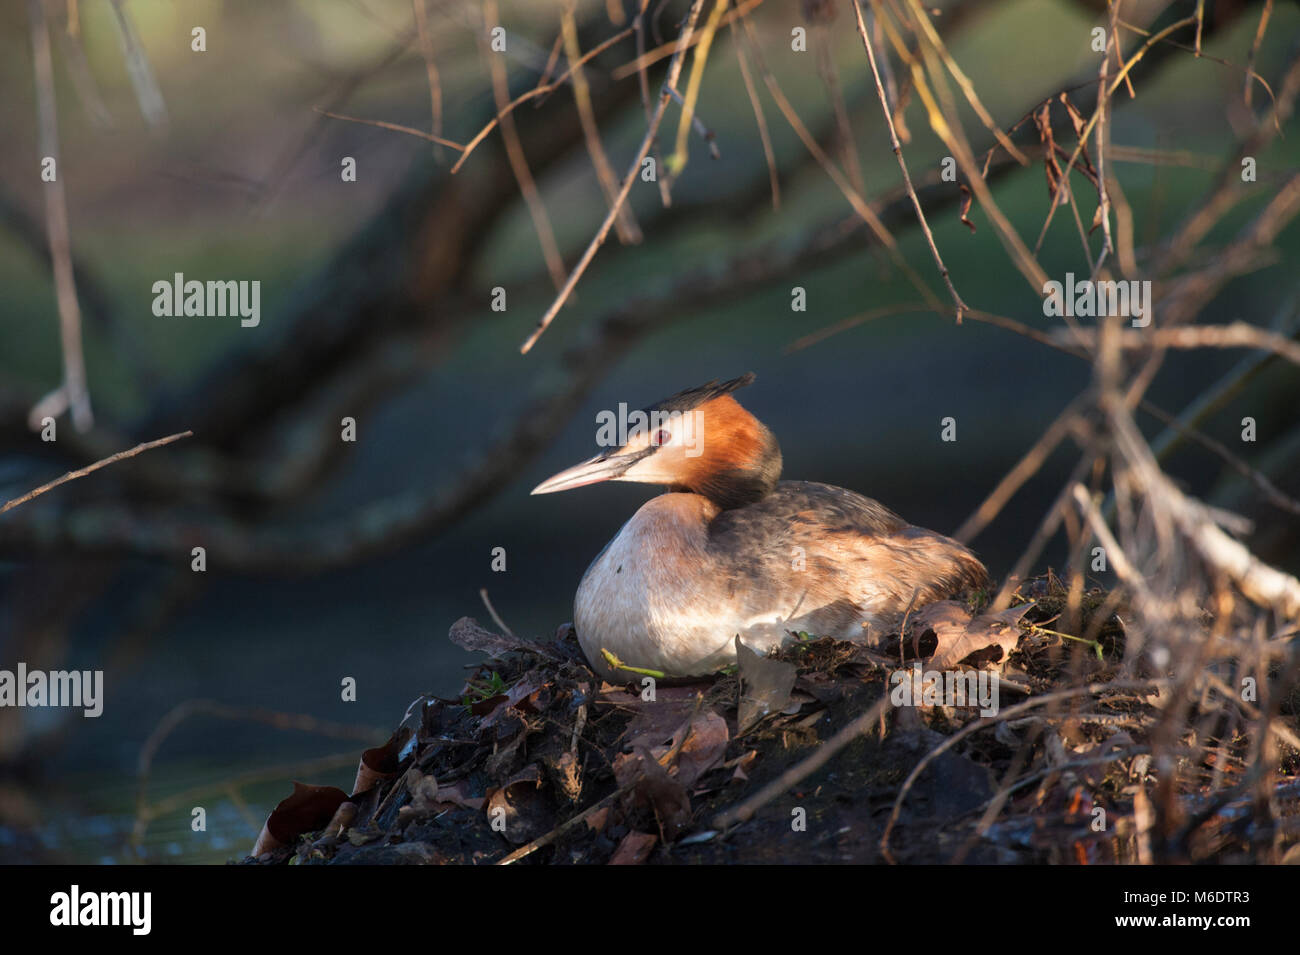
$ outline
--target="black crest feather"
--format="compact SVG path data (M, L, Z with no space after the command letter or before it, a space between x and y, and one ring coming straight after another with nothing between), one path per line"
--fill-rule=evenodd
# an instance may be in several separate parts
M747 372L739 377L721 382L716 379L703 385L681 391L646 408L645 411L678 412L690 411L706 402L728 394L751 383L757 379L753 372Z

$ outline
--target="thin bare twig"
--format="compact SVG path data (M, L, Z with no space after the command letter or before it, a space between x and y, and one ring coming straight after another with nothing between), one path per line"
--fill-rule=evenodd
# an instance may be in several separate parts
M1155 692L1166 681L1143 681L1138 683L1120 682L1092 684L1055 691L1025 701L1002 710L991 718L972 721L938 745L920 760L905 780L896 798L880 840L881 851L887 860L894 862L889 845L891 835L901 813L903 803L918 777L931 762L973 733L1009 719L1027 711L1066 699L1123 689Z
M876 88L890 136L891 146L899 165L907 191L914 205L919 223L941 276L953 300L956 310L956 320L959 324L967 307L955 288L937 247L911 180L907 166L902 154L891 110L881 78L872 42L866 29L861 8L861 0L853 0L858 31L867 54Z
M567 0L562 16L561 36L571 75L571 85L589 155L608 206L612 207L617 196L618 186L614 172L602 144L591 101L590 92L581 63L581 55L575 15L576 0ZM614 221L620 242L625 245L641 243L642 235L630 206L622 204Z
M691 126L706 144L709 150L711 158L716 160L722 157L716 141L716 135L704 122L696 110L692 110L690 121ZM685 107L685 100L677 90L668 87L668 92L674 101L680 106Z
M130 449L122 451L75 471L71 471L56 479L4 504L0 509L0 515L41 495L63 484L86 476L102 468L152 449L161 447L192 435L190 430L138 445Z
M1121 57L1116 39L1119 11L1122 0L1114 0L1110 4L1110 27L1098 72L1097 126L1095 136L1096 172L1098 200L1097 216L1103 231L1103 245L1091 270L1091 279L1095 282L1114 248L1110 222L1111 206L1105 163L1109 125L1107 121L1107 110L1109 99L1105 82L1110 58L1113 51L1117 60ZM1085 250L1089 246L1085 238Z
M514 638L515 634L499 615L490 600L487 588L480 588L479 594L491 618L504 633L508 637Z
M826 764L834 756L860 736L872 730L891 704L889 694L885 693L873 706L839 730L835 735L819 746L810 755L791 767L746 800L718 814L713 821L714 828L724 830L751 819L758 810L783 794Z
M425 63L430 96L431 116L431 132L435 143L441 144L443 128L443 106L440 76L434 54L432 39L427 26L427 0L412 0L413 10L421 53Z
M742 20L743 27L770 94L784 117L809 152L841 192L853 210L871 230L884 247L892 262L931 306L938 310L940 301L899 251L897 241L884 224L879 215L850 182L809 131L788 99L773 74L767 69L748 20Z
M829 26L824 18L813 25L817 69L831 105L842 155L841 163L855 189L864 195L867 190L862 174L861 163L854 134L833 53L833 47Z
M953 535L959 542L968 543L982 532L997 516L1006 504L1030 478L1034 476L1063 440L1077 424L1081 417L1080 409L1084 396L1078 396L1066 407L1040 436L1034 444L1006 474L999 483Z
M541 84L516 97L503 107L499 106L497 114L467 143L461 156L451 168L451 174L457 174L476 147L511 113L525 102L548 95L566 82L571 73L567 71L552 82ZM633 33L633 28L627 28L594 47L580 58L579 64L584 64Z
M647 71L644 66L637 70L638 85L647 127L652 122L653 116ZM639 62L645 53L645 32L644 25L645 15L649 0L641 0L639 9L633 25L635 32L636 53ZM656 177L661 199L661 203L664 208L671 207L671 196L666 177ZM656 170L663 167L656 137L652 139L651 153Z
M1300 366L1300 342L1272 331L1241 321L1236 321L1223 325L1200 325L1146 330L1123 329L1118 332L1117 346L1126 349L1164 348L1185 350L1211 347L1216 348L1248 348L1266 350ZM1095 328L1068 332L1058 331L1051 334L1058 342L1096 347L1098 336Z
M463 153L466 147L460 143L411 127L384 121L355 117L338 113L318 107L313 107L314 111L323 116L340 120L371 126L415 136L438 145L448 147Z
M520 348L522 355L529 352L554 319L608 235L621 206L639 175L642 162L648 153L663 118L670 96L668 89L675 88L682 66L684 52L687 47L704 0L694 0L686 19L678 44L678 52L671 62L666 80L653 118L628 170L616 200L607 213L603 222L551 305L543 315L534 331L529 335Z
M1245 478L1271 503L1278 508L1300 516L1300 502L1282 492L1266 475L1251 466L1244 460L1230 451L1225 445L1193 428L1181 425L1176 417L1171 415L1144 399L1139 406L1142 410L1156 418L1170 428L1179 430L1189 438L1214 453Z
M498 25L497 0L483 0L485 27L479 43L488 63L504 143L510 165L517 181L536 232L547 269L556 288L560 289L565 286L566 270L545 206L531 174L511 113L507 108L509 104L509 92L505 66L501 56L488 49L486 38ZM468 155L468 146L462 154L461 161Z
M643 70L664 59L677 53L678 41L670 41L664 43L647 53L639 53L636 59L613 69L611 75L614 80L621 80ZM765 0L748 0L721 17L719 27L731 24L762 4ZM700 41L700 34L696 33L687 41L688 49Z
M124 7L123 0L110 0L128 74L136 96L142 116L151 127L157 129L167 125L168 115L163 96L140 40L131 14Z
M29 0L28 5L32 42L38 118L38 146L42 159L53 163L53 177L44 183L46 222L58 312L63 362L63 378L60 401L54 403L54 408L64 402L71 412L73 425L78 432L88 431L94 423L86 373L82 338L81 315L74 274L64 178L66 171L61 162L52 58L43 0ZM38 427L40 418L33 414Z
M1040 294L1048 280L1045 272L993 198L960 123L955 104L948 96L944 110L935 94L942 96L946 88L939 85L942 78L941 65L933 62L937 55L932 46L922 45L927 62L924 67L917 56L912 54L887 17L878 17L892 44L909 68L915 88L925 107L931 128L944 143L967 179L969 187L992 224L1000 240L1015 265L1036 293ZM934 78L936 89L932 92L926 76L926 66ZM916 25L917 36L925 36L924 27ZM917 16L926 16L922 10Z
M743 45L733 22L730 27L732 35L732 45L736 53L743 82L754 113L768 171L773 209L780 210L780 186L778 172L770 134L763 109L754 84L746 54Z
M1254 67L1258 51L1262 43L1273 8L1273 0L1265 0L1265 2L1247 60L1244 84L1244 102L1248 109L1252 106L1253 92Z
M700 33L700 38L693 55L691 72L688 78L686 91L682 104L674 152L666 160L670 181L680 174L687 163L689 135L702 82L712 43L729 0L714 0L714 6ZM676 81L667 84L670 89L676 89Z

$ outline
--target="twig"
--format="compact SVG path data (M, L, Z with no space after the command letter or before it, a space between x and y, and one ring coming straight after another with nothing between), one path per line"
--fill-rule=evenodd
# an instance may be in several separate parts
M63 362L63 390L75 429L83 433L93 427L94 420L88 388L82 339L81 316L73 268L65 186L66 170L61 163L52 58L43 0L28 0L37 102L39 145L41 156L55 162L55 175L51 181L44 183L46 222L58 312Z
M714 0L713 9L700 33L700 40L694 51L692 65L682 106L673 154L667 158L667 172L673 179L681 173L687 163L689 135L706 65L714 37L729 0ZM676 89L676 80L667 84L670 89Z
M1262 117L1219 167L1219 171L1205 197L1194 204L1195 211L1188 215L1171 238L1167 240L1151 270L1157 274L1166 274L1181 265L1221 218L1244 197L1253 193L1241 187L1241 160L1248 156L1259 156L1291 116L1300 88L1300 45L1292 49L1290 61L1268 114Z
M861 163L837 68L834 59L832 42L826 20L820 18L811 28L814 32L816 64L819 75L831 105L841 153L841 163L855 189L862 193L867 191L862 174Z
M871 68L877 92L890 136L891 146L900 167L905 186L915 208L918 220L942 278L953 300L956 310L956 320L959 324L967 307L956 290L935 243L933 236L912 183L906 163L903 157L892 114L881 78L872 44L864 23L860 0L853 0L858 31L864 45Z
M1113 48L1117 61L1120 57L1120 51L1116 40L1119 11L1122 0L1114 0L1108 4L1110 11L1110 27L1098 72L1097 126L1095 136L1096 176L1098 199L1098 214L1103 233L1103 244L1091 272L1091 279L1095 282L1113 249L1110 216L1111 212L1109 190L1105 168L1106 142L1109 126L1107 122L1107 109L1109 98L1106 88L1107 69ZM1089 248L1085 236L1085 249ZM1070 194L1073 202L1073 190Z
M856 718L815 750L812 754L786 770L777 779L766 785L751 797L715 816L712 827L722 831L751 819L757 811L783 794L826 764L830 759L860 736L870 731L879 718L885 713L890 703L889 694L885 693L870 709Z
M637 69L638 86L647 128L653 119L648 77L645 66ZM633 25L635 36L638 63L645 54L645 38L644 19L649 0L640 0L640 6ZM668 209L671 205L671 198L666 177L656 177L661 199L662 206ZM664 168L656 137L652 140L651 153L656 169Z
M925 107L931 128L950 151L966 177L970 188L994 227L1000 241L1027 282L1039 295L1048 280L1045 272L993 198L962 128L953 102L946 115L930 89L925 70L916 56L912 55L887 18L881 17L877 20L884 26L893 45L910 69L914 86ZM943 92L937 83L943 77L938 66L931 65L930 69L936 80L936 90ZM925 33L923 27L917 26L918 35ZM915 15L924 18L924 10Z
M112 116L105 103L102 94L89 65L79 33L74 29L75 19L73 11L77 9L75 0L69 0L68 30L55 32L58 42L79 100L92 124L102 129L111 128L114 124Z
M602 658L611 669L634 673L659 679L665 679L668 675L662 670L631 665L625 663L615 654L602 646L601 651Z
M190 430L140 444L130 449L122 451L75 471L67 472L61 477L7 502L0 509L0 515L45 493L65 483L78 479L114 463L134 456L149 450L169 444L192 435Z
M1184 350L1204 348L1250 348L1268 351L1300 366L1300 343L1288 337L1246 322L1235 321L1224 325L1198 325L1173 328L1141 329L1123 329L1118 332L1117 346L1124 349L1165 348ZM1076 332L1053 332L1052 337L1060 343L1079 343L1095 349L1099 336L1095 329L1081 329Z
M857 215L872 231L898 269L929 304L937 310L939 300L899 251L897 242L879 215L853 186L812 135L782 90L774 75L767 69L748 20L742 22L770 94L784 117L809 152L831 179Z
M148 790L155 758L164 741L184 722L194 716L203 715L219 719L259 723L278 729L315 733L332 738L371 741L384 733L378 729L321 720L308 714L284 712L265 708L236 706L205 699L191 699L176 705L158 722L142 745L137 760L136 816L131 842L138 846L150 821L161 813L181 806L192 805L196 795L228 785L242 785L272 779L279 779L302 772L318 772L356 763L356 755L342 754L304 762L295 767L275 766L253 771L209 785L196 787L179 794L175 794L151 805L148 801Z
M411 127L379 120L366 119L337 113L320 107L312 107L315 112L325 117L372 126L415 136L438 145L448 147L463 153L467 149L464 145L431 133Z
M530 100L547 95L557 89L569 79L571 73L567 71L550 83L539 85L518 96L503 107L499 107L496 115L467 143L461 156L451 168L451 174L457 173L473 151L501 122L504 118L524 103ZM581 57L579 63L584 64L610 47L633 33L633 28L627 28L594 47Z
M1284 493L1265 475L1231 452L1225 445L1193 428L1182 425L1177 418L1144 399L1138 407L1155 417L1168 427L1185 433L1188 437L1217 455L1245 478L1274 506L1300 516L1300 502Z
M520 860L553 842L625 793L631 790L636 784L637 780L633 779L544 835L513 851L496 863L498 865L510 865Z
M1273 8L1274 0L1265 0L1265 2L1247 60L1245 83L1243 95L1245 104L1248 108L1252 107L1254 68L1257 54L1267 29Z
M1030 478L1034 476L1057 447L1081 419L1081 407L1084 396L1080 395L1070 402L1015 465L1011 468L993 490L953 535L959 542L968 543L982 532L997 516L1006 504Z
M643 71L650 66L678 52L678 41L674 40L664 43L647 53L639 53L636 59L614 69L611 74L614 80L622 80L637 72ZM747 0L721 18L719 26L725 26L733 23L761 5L765 0ZM700 41L700 34L694 34L687 42L687 48L692 47Z
M443 106L440 76L435 60L432 40L427 27L427 17L426 0L412 0L412 5L420 48L426 67L426 72L430 94L431 118L431 134L435 137L434 142L440 144L443 122Z
M638 178L642 161L646 156L662 121L670 95L666 88L675 88L682 66L684 52L694 28L703 0L693 0L678 45L678 51L671 62L665 82L665 90L661 92L655 113L630 166L615 202L608 211L603 222L551 305L542 317L533 332L529 335L520 348L521 354L527 354L550 325L582 276L607 236L622 204L627 198L633 184Z
M581 63L581 54L575 16L576 0L567 0L562 16L561 38L568 62L571 76L571 85L589 155L596 172L599 184L605 196L607 205L612 206L617 196L617 180L602 144L593 109L589 89ZM620 207L615 223L621 244L627 245L640 243L643 237L630 207L625 204Z
M1166 429L1151 445L1158 462L1168 457L1190 433L1187 429L1194 428L1210 414L1237 395L1244 386L1276 360L1276 354L1271 352L1256 352L1247 356L1211 386L1199 394L1179 415L1175 426ZM1296 287L1287 297L1270 324L1270 330L1278 334L1289 336L1293 334L1300 317L1300 287Z
M754 115L763 149L769 177L773 210L780 210L780 186L778 172L770 135L764 112L755 87L740 35L733 22L730 28L732 33L732 45L736 53L742 78Z
M942 38L935 29L928 13L919 0L908 0L913 16L914 23L953 77L970 105L987 129L1014 160L1022 166L1029 166L1029 160L1000 129L977 95L972 82L949 52Z
M1138 594L1148 601L1155 600L1143 576L1135 567L1105 521L1100 511L1084 486L1072 481L1065 489L1072 497L1105 550L1109 563L1113 566L1118 577Z
M151 127L157 129L168 124L168 115L162 93L141 43L131 15L123 6L123 0L110 0L127 70L142 116Z
M1156 680L1152 681L1100 683L1054 691L1025 701L1002 710L988 719L973 720L939 744L919 761L905 780L896 798L880 840L881 852L889 862L894 862L889 845L891 835L901 813L903 802L917 779L928 765L963 739L981 729L987 728L1025 712L1048 704L1083 695L1091 695L1121 689L1140 690L1155 692L1169 681Z
M1150 37L1121 67L1108 88L1101 87L1109 96L1125 81L1131 71L1151 48L1171 34L1182 28L1196 23L1196 17L1187 17L1177 21ZM1076 144L1062 175L1063 180L1068 180L1070 173L1082 152L1090 135L1099 118L1101 104L1099 99L1098 106L1084 127L1078 131ZM1053 202L1049 209L1037 242L1041 244L1054 217L1058 204Z
M499 112L501 131L509 162L519 186L534 226L548 271L557 289L564 287L566 271L545 206L531 174L512 116L507 110L509 91L503 59L488 48L485 38L498 25L497 0L483 0L483 10L486 23L480 45L489 67L494 95ZM468 147L461 158L468 154Z
M913 312L933 312L932 306L924 303L905 303L900 305L885 306L856 314L801 337L792 342L782 350L786 354L803 350L824 340L868 322L881 318Z
M491 602L486 588L480 588L479 593L482 600L492 619L507 637L514 638L515 634L499 615Z
M711 159L721 159L721 154L716 142L716 135L703 121L694 109L691 116L691 126L705 143L709 149ZM677 90L669 88L668 93L679 106L685 106L685 101Z

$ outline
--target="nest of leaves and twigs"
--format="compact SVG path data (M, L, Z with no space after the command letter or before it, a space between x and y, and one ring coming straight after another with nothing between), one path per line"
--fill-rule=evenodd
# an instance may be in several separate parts
M465 617L451 628L454 642L489 656L470 676L459 699L418 698L388 743L363 753L353 791L302 785L271 814L250 860L268 864L768 862L1126 862L1175 857L1222 862L1247 860L1282 828L1300 836L1300 784L1293 780L1300 754L1285 748L1267 825L1250 792L1230 785L1246 771L1250 741L1241 733L1201 742L1199 766L1166 767L1178 748L1161 747L1164 687L1151 660L1124 668L1126 609L1099 589L1073 593L1051 574L1023 585L1009 610L987 613L982 596L919 607L892 636L872 647L797 633L797 641L767 659L741 648L738 665L704 682L668 686L635 673L625 686L606 683L589 669L568 624L547 644L496 634ZM996 713L980 712L987 699L951 706L924 696L900 702L900 690L916 670L997 675ZM1152 829L1149 794L1175 778L1182 825L1175 832ZM1205 722L1224 702L1206 697L1197 706L1198 725L1233 726L1230 714ZM1295 729L1294 705L1283 718Z

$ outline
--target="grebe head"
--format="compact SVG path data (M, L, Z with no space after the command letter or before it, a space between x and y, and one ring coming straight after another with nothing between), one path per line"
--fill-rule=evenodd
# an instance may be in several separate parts
M625 421L607 420L598 431L604 450L590 459L550 477L530 493L534 494L552 493L610 480L656 484L705 496L722 509L741 507L761 499L775 487L783 465L779 447L771 432L732 397L731 392L756 380L753 372L725 382L714 381L676 394L640 411L625 416ZM624 425L625 434L619 434L619 424Z

